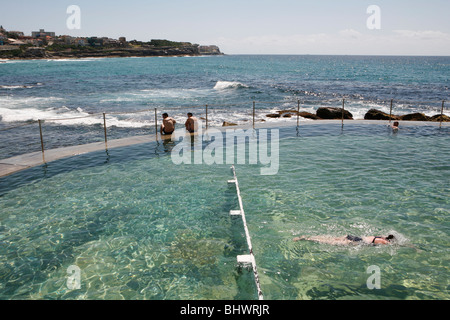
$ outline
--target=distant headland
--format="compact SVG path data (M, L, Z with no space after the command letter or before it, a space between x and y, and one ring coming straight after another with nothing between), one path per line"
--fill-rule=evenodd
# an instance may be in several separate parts
M54 32L46 31L42 29L32 32L31 36L26 36L22 31L7 31L0 25L0 59L55 59L78 58L107 57L139 57L162 56L190 56L213 55L223 55L218 46L193 44L189 42L179 42L155 39L145 42L134 40L128 42L124 36L117 39L113 39L105 37L74 37L66 35L56 36Z

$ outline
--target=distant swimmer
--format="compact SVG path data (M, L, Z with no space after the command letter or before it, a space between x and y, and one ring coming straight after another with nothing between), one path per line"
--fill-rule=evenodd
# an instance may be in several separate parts
M171 134L173 133L175 129L175 125L176 121L166 113L165 113L162 115L163 119L163 123L160 128L160 133L163 134Z
M376 236L360 237L348 235L343 237L321 236L313 236L309 237L303 236L294 238L293 241L307 240L312 241L329 244L336 245L343 245L360 244L358 243L364 244L368 244L377 245L381 244L386 245L384 244L389 244L396 238L392 235L384 236Z
M397 121L395 121L391 127L393 130L393 131L397 131L399 128L399 122Z

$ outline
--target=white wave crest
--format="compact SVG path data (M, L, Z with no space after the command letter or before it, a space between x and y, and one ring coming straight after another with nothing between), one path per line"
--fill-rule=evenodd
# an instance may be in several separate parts
M39 85L41 84L38 84L34 85L0 85L0 89L24 89L33 88L37 85Z
M218 81L214 87L215 90L238 89L236 88L248 88L250 87L240 82L234 81Z
M1 121L7 123L43 120L47 123L57 124L67 126L75 126L79 125L84 126L103 125L103 116L101 113L93 114L85 111L79 106L75 111L64 106L57 108L47 108L43 109L33 108L6 108L0 106L0 117ZM136 128L141 128L155 125L154 124L154 119L140 112L139 116L131 115L106 115L106 121L107 127Z
M95 61L100 60L105 58L57 58L55 59L48 59L45 61L50 62L84 62Z
M0 89L15 89L28 88L32 88L32 86L16 85L0 85Z
M31 121L51 119L61 119L73 117L79 117L86 116L90 115L86 112L84 112L81 108L77 108L77 110L71 110L65 106L58 108L48 108L44 109L32 108L10 108L0 107L0 115L3 122L10 122Z

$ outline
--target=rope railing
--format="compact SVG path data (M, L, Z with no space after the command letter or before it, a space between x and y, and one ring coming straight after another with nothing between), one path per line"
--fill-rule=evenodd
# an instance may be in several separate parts
M104 139L107 144L107 116L147 113L152 113L148 126L155 125L155 133L158 134L158 107L151 109L147 109L130 111L108 112L101 112L93 113L83 116L63 118L51 118L28 121L24 124L20 124L0 129L1 132L26 126L30 126L38 123L39 127L42 153L44 153L44 143L42 130L42 126L46 121L51 122L86 119L87 118L98 118L98 122L104 126ZM228 104L224 103L184 106L164 106L164 110L169 112L174 111L204 108L204 118L207 130L211 119L208 117L213 113L219 111L228 112L227 107L236 106L245 106L245 103L232 103ZM290 110L297 113L297 126L299 126L300 120L300 107L309 104L319 104L321 100L305 103L306 99L302 100L298 99L296 100L268 101L247 101L252 103L252 108L247 115L252 117L253 128L255 127L257 112L261 108L256 108L262 105L284 104L285 109L290 102L296 110ZM392 118L392 112L394 108L394 104L398 104L407 103L411 105L416 104L440 104L440 115L444 115L445 104L446 100L428 102L426 101L405 101L392 99L388 101L377 100L376 103L384 103L390 106L389 120ZM366 100L347 98L336 98L331 100L327 100L327 102L334 102L342 104L342 127L344 124L344 114L347 101L370 102L374 102ZM442 125L443 117L440 118L440 126Z

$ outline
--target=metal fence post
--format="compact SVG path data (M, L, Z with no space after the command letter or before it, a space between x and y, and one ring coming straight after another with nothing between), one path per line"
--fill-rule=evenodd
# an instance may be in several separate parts
M44 163L45 161L45 157L44 146L42 130L42 122L40 119L38 120L40 133L41 148L43 160Z
M390 110L389 119L389 123L391 123L392 113L393 103L393 99L391 99L390 104Z
M106 115L107 114L103 113L104 134L105 144L107 143L107 135L106 120Z
M253 101L253 129L255 126L255 101Z
M158 132L157 121L157 108L154 108L155 112L155 131L156 137Z
M206 131L208 128L208 107L207 103L205 107L206 117Z

